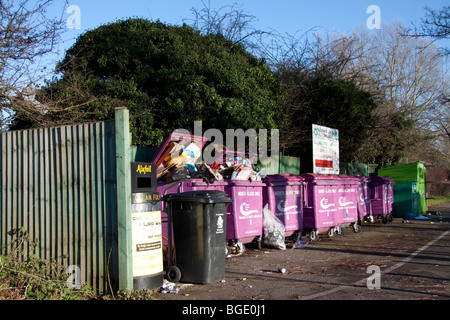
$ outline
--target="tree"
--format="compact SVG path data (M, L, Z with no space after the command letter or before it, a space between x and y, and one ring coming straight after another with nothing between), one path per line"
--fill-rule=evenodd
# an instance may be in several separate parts
M429 37L435 40L448 39L450 38L450 6L444 6L441 10L437 11L429 7L425 7L426 13L424 17L421 21L421 25L418 27L413 25L413 28L404 30L404 34L408 36L416 37ZM447 47L443 49L444 54L449 55L450 51Z
M438 47L429 40L422 38L405 37L401 34L404 28L399 22L391 25L384 25L381 30L370 35L364 30L355 33L354 37L361 39L369 49L356 63L365 67L365 82L373 87L378 105L382 106L374 124L374 132L380 132L379 140L395 137L403 141L395 144L399 153L402 157L392 157L397 160L409 158L414 154L429 154L429 149L424 147L424 144L432 145L439 151L441 143L450 113L448 67L445 62L445 57L440 56ZM388 137L384 130L377 130L376 126L383 128L386 124L390 124L392 119L396 119L392 126L392 136ZM385 123L379 121L385 119ZM401 123L408 125L397 125ZM385 154L380 157L385 158Z
M343 162L350 162L356 157L360 157L360 146L369 127L371 118L371 112L377 107L370 94L357 88L353 82L321 76L311 77L295 70L285 71L279 75L288 98L283 105L284 112L287 116L282 132L282 146L290 155L308 155L312 150L311 125L316 124L338 129L340 138L340 157Z
M34 1L22 0L18 1L4 0L0 3L0 129L4 130L19 109L24 108L28 109L35 107L26 97L34 85L50 73L38 62L46 56L52 53L60 38L60 34L64 29L64 21L60 18L48 16L47 10L53 0L40 0Z
M436 45L429 40L422 38L406 37L402 35L403 25L396 22L390 25L384 24L380 30L368 31L366 27L360 28L348 35L329 35L317 38L312 56L314 62L309 69L316 73L325 72L330 76L354 82L358 88L370 93L378 107L373 111L370 129L360 148L360 161L377 163L381 165L394 164L409 158L414 154L429 153L423 144L434 145L438 150L441 146L450 113L448 95L449 95L448 68Z
M194 17L193 19L185 19L186 22L192 21L191 24L193 28L199 31L203 35L220 35L234 44L241 44L246 50L255 48L254 40L259 36L268 32L260 30L253 27L252 23L256 21L256 17L245 12L242 8L238 8L236 4L230 5L225 5L216 10L217 9L212 8L209 0L208 3L202 2L203 7L200 9L192 8L191 11Z
M45 98L63 102L65 112L49 110L46 118L58 121L76 119L80 121L103 120L113 118L113 108L118 105L129 107L133 143L141 145L158 145L167 134L178 128L192 130L194 120L204 120L203 129L214 128L220 129L277 128L281 115L279 103L281 93L278 81L263 61L245 51L242 46L226 39L222 35L203 34L186 25L179 27L141 19L128 19L105 25L83 34L67 52L65 58L59 63L60 77L49 83L43 92ZM20 127L25 121L18 120L15 127ZM84 93L80 95L74 89L81 88Z

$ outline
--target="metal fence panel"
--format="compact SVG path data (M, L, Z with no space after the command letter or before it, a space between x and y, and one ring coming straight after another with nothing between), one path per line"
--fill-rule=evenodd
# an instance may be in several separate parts
M29 242L24 248L24 257L33 254L43 259L54 259L64 265L79 265L82 275L82 283L87 282L95 288L104 291L107 285L107 277L108 261L117 259L117 217L115 128L113 122L103 122L51 128L5 132L0 134L0 144L2 152L0 159L1 174L0 207L0 245L3 254L7 254L12 240L16 239L20 234L20 230L25 230L31 239L35 239L39 242L35 248ZM118 270L109 270L114 273Z
M282 174L300 174L300 159L299 157L281 156L280 155L279 173Z

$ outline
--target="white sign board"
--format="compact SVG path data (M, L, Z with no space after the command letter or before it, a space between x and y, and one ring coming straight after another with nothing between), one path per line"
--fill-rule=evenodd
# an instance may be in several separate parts
M133 253L133 277L146 276L163 271L162 231L161 230L161 215L160 211L151 211L149 212L132 212L132 239Z
M326 127L313 124L312 127L313 159L313 173L330 174L339 174L339 131L336 129Z

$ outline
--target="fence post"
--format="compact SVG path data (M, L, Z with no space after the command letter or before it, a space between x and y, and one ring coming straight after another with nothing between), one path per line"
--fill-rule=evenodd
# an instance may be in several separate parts
M133 275L132 271L133 267L132 254L131 212L131 189L130 166L130 142L129 119L129 111L125 108L115 108L115 126L116 148L116 161L117 193L117 210L118 232L118 248L119 290L133 290Z

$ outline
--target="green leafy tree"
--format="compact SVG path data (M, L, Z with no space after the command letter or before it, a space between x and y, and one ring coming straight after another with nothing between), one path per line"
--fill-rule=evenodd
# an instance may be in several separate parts
M285 71L280 75L286 95L286 99L283 104L284 112L288 116L285 120L282 133L282 143L287 146L287 153L294 155L301 155L307 162L312 151L311 125L316 124L334 128L339 130L340 157L341 161L348 162L353 161L355 157L361 157L360 153L362 142L370 127L372 119L372 111L376 108L376 104L372 98L371 94L363 90L357 88L353 82L321 76L311 77L297 70ZM288 138L292 136L299 137L295 144Z
M115 107L124 106L129 108L133 143L140 145L158 145L165 135L178 128L193 130L193 120L203 120L203 130L210 128L226 129L231 128L253 129L278 127L281 117L279 103L281 92L278 80L263 61L245 51L241 45L233 43L220 35L202 35L190 26L172 26L143 19L128 19L101 26L80 36L74 45L66 52L66 56L58 65L62 77L53 80L40 94L40 101L52 102L45 116L46 122L76 122L112 119ZM17 118L14 126L36 126L36 120L40 117L23 119Z

